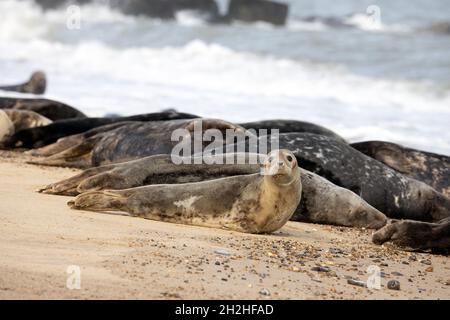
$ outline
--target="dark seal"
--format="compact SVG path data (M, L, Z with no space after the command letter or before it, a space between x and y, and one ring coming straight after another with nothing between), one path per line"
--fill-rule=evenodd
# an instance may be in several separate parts
M0 90L6 91L10 91L22 93L39 94L44 94L46 89L47 82L45 72L38 71L33 73L31 77L27 82L20 84L16 85L0 86Z
M368 141L351 144L352 147L372 158L377 160L397 171L407 176L425 183L447 196L450 196L450 157L438 154L427 152L405 147L392 143L380 141Z

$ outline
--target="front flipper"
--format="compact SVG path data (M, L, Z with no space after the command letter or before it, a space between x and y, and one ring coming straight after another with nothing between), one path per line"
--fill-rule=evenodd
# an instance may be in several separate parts
M431 223L408 220L404 220L391 223L375 233L372 239L373 242L380 245L387 242L391 242L400 247L416 250L437 249L450 249L450 219L448 218L436 223Z

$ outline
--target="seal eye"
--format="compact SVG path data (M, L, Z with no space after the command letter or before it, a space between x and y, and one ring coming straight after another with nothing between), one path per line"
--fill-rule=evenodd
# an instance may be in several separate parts
M292 156L288 155L287 158L288 161L291 162L292 162L293 159Z
M275 159L273 157L269 157L268 161L271 162Z

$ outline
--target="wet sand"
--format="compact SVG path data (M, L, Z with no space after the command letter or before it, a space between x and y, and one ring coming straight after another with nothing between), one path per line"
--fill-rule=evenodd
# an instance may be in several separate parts
M450 258L432 254L400 251L390 246L376 246L370 242L372 231L366 230L291 222L273 235L251 235L222 230L166 223L125 216L70 210L66 204L70 197L43 195L33 191L38 187L72 176L78 171L73 169L44 167L26 164L24 154L0 151L0 299L310 299L450 299ZM361 280L364 285L371 274L366 271L370 265L381 270L381 289L371 289L348 283L349 278ZM69 289L73 275L67 272L71 265L81 270L80 289ZM387 289L389 280L399 280L400 290Z

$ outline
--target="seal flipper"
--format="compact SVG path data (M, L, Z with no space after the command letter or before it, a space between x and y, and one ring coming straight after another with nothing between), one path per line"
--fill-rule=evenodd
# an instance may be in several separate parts
M26 163L35 164L49 166L60 166L65 167L84 168L92 166L92 152L96 144L104 135L99 135L88 139L82 142L75 146L58 153L46 158L38 160L29 161Z
M127 197L120 191L105 190L103 191L94 191L79 195L75 199L68 202L69 207L73 209L83 210L98 211L125 211L127 203Z
M407 220L398 221L390 224L375 233L372 238L373 243L381 245L386 242L391 242L400 247L416 250L437 249L450 249L450 218L446 218L436 223L432 223Z
M93 168L88 169L79 174L67 179L45 186L36 190L38 192L46 194L61 195L75 196L79 194L77 190L78 185L83 181L88 178L109 170L113 168L116 165L105 165L105 166Z

